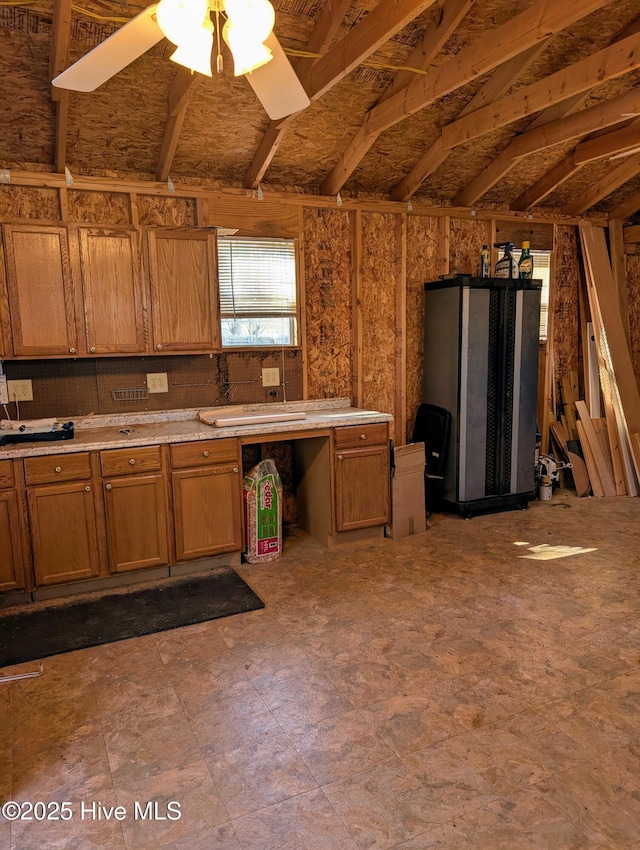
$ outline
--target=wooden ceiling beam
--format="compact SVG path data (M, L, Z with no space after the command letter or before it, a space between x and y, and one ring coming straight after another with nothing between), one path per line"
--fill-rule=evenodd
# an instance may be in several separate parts
M634 192L610 212L610 217L623 220L634 214L640 210L640 190Z
M369 149L369 137L374 137L434 102L502 64L508 60L602 7L610 4L614 0L581 0L580 4L572 0L537 0L536 4L498 28L488 31L472 44L428 74L418 78L387 100L377 104L367 115L356 140L352 141L342 154L336 166L343 174L342 185L347 180Z
M533 46L499 66L475 96L460 113L461 117L483 107L504 94L524 71L546 48L550 42L550 38ZM450 151L444 146L442 131L437 139L421 157L413 168L393 189L389 197L394 200L407 200L417 191L420 186L446 159Z
M629 181L640 174L640 154L632 155L618 167L606 175L569 203L563 209L563 213L569 215L581 215L593 206Z
M407 69L426 70L465 16L473 4L473 0L448 0L442 8L440 19L434 28L426 31L421 40L412 51L404 64ZM348 177L349 173L344 174L342 160L340 160L324 181L321 188L323 194L335 195ZM390 85L381 96L379 102L386 100L411 83L415 78L415 70L400 70ZM359 129L351 143L363 157L375 142L379 134L365 135L363 128Z
M640 119L635 119L627 127L581 142L575 149L575 159L578 164L583 164L632 149L640 146Z
M515 137L501 154L455 197L455 203L468 206L474 203L497 183L515 164L522 157L535 152L588 134L623 121L623 113L640 109L640 89L635 88L618 97L544 125Z
M525 211L538 204L580 169L582 165L576 164L574 151L572 151L527 189L511 203L510 208L515 211Z
M560 102L571 96L582 94L596 86L640 67L640 32L596 52L590 56L565 68L490 105L446 126L443 131L443 141L446 147L452 148L480 137L494 130Z
M295 114L279 120L270 120L243 179L243 187L254 189L260 184L287 131L295 116ZM329 47L339 28L343 18L351 4L351 0L326 0L317 18L316 23L305 47L307 53L324 53ZM318 57L300 57L294 64L297 73L306 72L318 61Z
M370 13L360 21L353 28L310 68L304 69L300 75L300 80L311 100L316 100L343 79L361 63L416 17L431 6L436 0L381 0Z
M572 0L538 0L535 5L496 29L488 31L475 42L428 75L419 78L393 97L373 108L367 116L367 132L377 132L387 129L469 82L490 71L521 52L614 1L610 0L581 0L580 4Z
M168 179L173 162L189 101L202 76L191 72L188 68L179 66L170 86L168 95L169 113L156 168L156 180L164 182Z
M52 33L52 42L49 67L51 80L69 66L72 14L72 0L55 0L53 10ZM55 104L55 151L54 155L56 172L63 173L66 164L69 96L69 91L51 86L51 97Z

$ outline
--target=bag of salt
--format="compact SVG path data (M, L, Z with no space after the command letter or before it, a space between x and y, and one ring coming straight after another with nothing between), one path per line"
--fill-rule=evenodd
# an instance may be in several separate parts
M246 534L247 538L244 556L249 563L260 563L278 559L282 552L282 520L281 516L282 494L282 483L273 459L265 459L255 466L243 477L243 488Z

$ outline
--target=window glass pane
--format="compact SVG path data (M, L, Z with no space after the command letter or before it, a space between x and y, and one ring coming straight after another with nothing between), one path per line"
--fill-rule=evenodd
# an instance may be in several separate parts
M542 280L539 337L540 341L544 341L547 339L548 317L549 292L550 282L550 271L551 251L530 250L533 261L533 278ZM513 249L513 255L517 261L521 258L521 249Z

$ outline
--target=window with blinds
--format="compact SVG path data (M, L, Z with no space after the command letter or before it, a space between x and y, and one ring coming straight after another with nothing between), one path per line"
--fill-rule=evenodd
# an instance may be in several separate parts
M284 346L297 344L297 301L295 240L227 236L218 236L218 273L222 343L223 347L250 346Z
M551 251L533 250L530 251L533 261L533 278L542 280L539 334L540 341L543 342L547 339L550 274ZM521 254L521 250L515 248L512 255L519 261Z

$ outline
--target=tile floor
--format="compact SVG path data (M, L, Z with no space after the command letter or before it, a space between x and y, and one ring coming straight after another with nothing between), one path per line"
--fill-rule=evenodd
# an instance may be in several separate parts
M328 553L307 537L291 537L281 561L240 570L266 603L265 610L48 659L44 677L0 686L0 798L71 803L71 820L0 822L0 848L15 850L155 850L356 850L394 848L617 850L640 847L640 498L582 499L558 491L550 502L534 503L530 509L465 520L437 514L425 535ZM163 815L170 800L181 803L180 820L135 819L135 804L152 801ZM124 806L125 820L105 819L114 805Z

